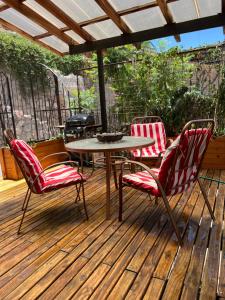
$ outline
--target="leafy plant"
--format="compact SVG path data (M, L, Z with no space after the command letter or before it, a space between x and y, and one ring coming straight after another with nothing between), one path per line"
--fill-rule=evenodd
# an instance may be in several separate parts
M85 90L81 90L78 96L78 91L79 90L75 89L71 91L71 95L74 99L71 101L70 102L70 107L72 108L76 108L80 106L84 109L92 110L96 109L96 95L95 86L93 86L90 88Z

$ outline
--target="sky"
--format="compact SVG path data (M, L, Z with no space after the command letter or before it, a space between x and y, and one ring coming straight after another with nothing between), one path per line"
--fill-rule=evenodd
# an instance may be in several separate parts
M173 36L165 38L153 40L151 42L154 46L154 47L158 48L159 42L159 41L166 45L166 48L170 48L175 46L179 46L184 50L197 47L214 44L216 43L225 41L225 36L223 33L223 28L221 27L217 27L219 28L214 28L205 30L197 31L180 35L181 37L181 42L178 43Z

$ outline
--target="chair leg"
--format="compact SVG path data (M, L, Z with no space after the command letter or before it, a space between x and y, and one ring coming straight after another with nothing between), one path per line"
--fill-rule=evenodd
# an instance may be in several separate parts
M215 221L215 217L212 209L207 196L206 192L202 183L199 178L197 180L201 190L203 196L208 209L210 214L213 221Z
M81 184L80 184L78 189L77 185L78 184L75 185L77 193L75 200L75 203L77 203L77 200L81 201L80 194Z
M28 188L23 202L22 207L22 211L23 211L26 204L26 202L29 192L31 193L30 189Z
M27 209L28 205L31 195L31 190L28 194L28 197L26 193L26 198L27 198L23 209L23 213L20 223L17 233L18 235L20 232L20 230L25 216Z
M169 203L165 194L163 192L162 197L167 210L169 217L171 221L176 235L178 239L178 241L181 247L183 244L182 240L181 235L174 219L171 208L170 207Z
M84 185L85 184L81 183L82 192L83 202L84 209L87 221L89 219L87 210L86 206L85 197L84 189Z
M119 180L119 221L122 221L123 203L123 192L122 188L123 190L122 180L122 176L120 173Z

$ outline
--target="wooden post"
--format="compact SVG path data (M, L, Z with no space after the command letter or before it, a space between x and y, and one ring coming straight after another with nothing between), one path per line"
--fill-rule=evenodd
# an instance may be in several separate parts
M98 71L99 88L100 100L101 117L101 121L103 130L103 132L107 132L107 113L106 108L105 89L104 74L103 55L102 50L98 50L97 53Z

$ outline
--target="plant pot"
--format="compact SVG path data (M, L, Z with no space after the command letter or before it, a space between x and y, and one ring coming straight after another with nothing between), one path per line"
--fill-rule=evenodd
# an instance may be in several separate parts
M218 136L220 137L213 138L210 142L204 157L202 164L202 168L207 169L225 169L225 136Z
M21 172L19 167L16 162L13 155L10 150L10 149L5 147L0 149L0 161L3 177L3 179L7 179L16 180L23 178L22 172ZM48 155L59 152L65 152L64 142L63 139L58 139L54 140L50 140L36 143L32 148L33 148L35 153L39 160ZM42 163L43 168L44 168L50 165L64 160L66 158L62 156L54 156L56 157L51 157L46 159Z

